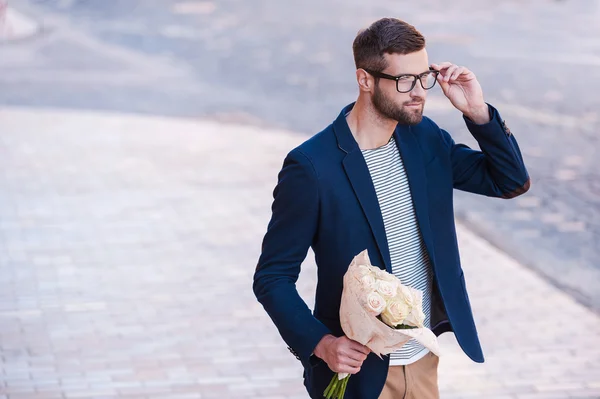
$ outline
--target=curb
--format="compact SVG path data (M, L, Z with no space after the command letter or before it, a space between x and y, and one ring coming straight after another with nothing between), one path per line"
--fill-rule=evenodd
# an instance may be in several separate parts
M30 18L9 7L5 1L0 0L0 43L4 43L28 38L37 34L40 30L40 25Z

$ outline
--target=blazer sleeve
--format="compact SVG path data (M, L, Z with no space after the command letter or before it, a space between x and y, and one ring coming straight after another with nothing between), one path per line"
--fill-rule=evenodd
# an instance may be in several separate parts
M297 149L288 154L278 177L278 183L274 191L274 200L272 206L272 216L262 244L262 250L254 276L253 290L256 296L278 329L280 334L291 350L307 368L315 365L319 361L311 353L324 335L332 333L327 327L314 317L311 311L299 295L296 286L302 263L317 231L319 207L319 193L316 173L312 164L305 155Z
M507 199L513 198L527 192L530 186L530 178L525 166L519 147L516 140L494 107L488 104L490 115L490 122L482 125L477 125L467 118L463 116L468 129L478 143L481 151L474 150L463 144L456 144L448 132L440 129L450 155L452 167L454 188L473 193Z

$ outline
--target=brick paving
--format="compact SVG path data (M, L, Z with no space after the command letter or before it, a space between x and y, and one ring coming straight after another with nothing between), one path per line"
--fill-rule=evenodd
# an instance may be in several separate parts
M231 398L296 399L308 397L302 385L300 364L288 351L251 291L251 280L269 215L272 191L284 154L303 138L287 132L190 120L138 117L115 114L60 112L6 108L0 110L0 399L151 398ZM461 353L452 335L443 335L440 380L442 398L600 398L600 318L465 228L459 225L459 236L466 278L487 361L483 366L473 363ZM311 305L315 278L314 264L308 260L298 283L301 294Z

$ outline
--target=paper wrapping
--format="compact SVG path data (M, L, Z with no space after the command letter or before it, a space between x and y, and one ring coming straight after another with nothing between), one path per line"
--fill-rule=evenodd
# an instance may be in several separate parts
M391 353L402 347L406 343L413 338L436 355L440 355L437 337L429 328L419 328L398 330L391 327L381 321L364 307L361 298L363 290L359 281L355 277L359 272L358 265L371 265L367 250L364 250L353 259L343 279L343 291L341 300L340 315L341 327L347 337L364 345L380 357Z

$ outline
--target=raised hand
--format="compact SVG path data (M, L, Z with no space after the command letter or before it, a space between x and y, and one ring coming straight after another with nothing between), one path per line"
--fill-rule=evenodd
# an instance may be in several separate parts
M476 123L481 124L489 122L489 113L487 105L484 100L482 89L474 73L465 67L458 66L449 62L444 62L440 64L431 64L432 68L440 72L437 78L443 92L453 105L456 108Z

